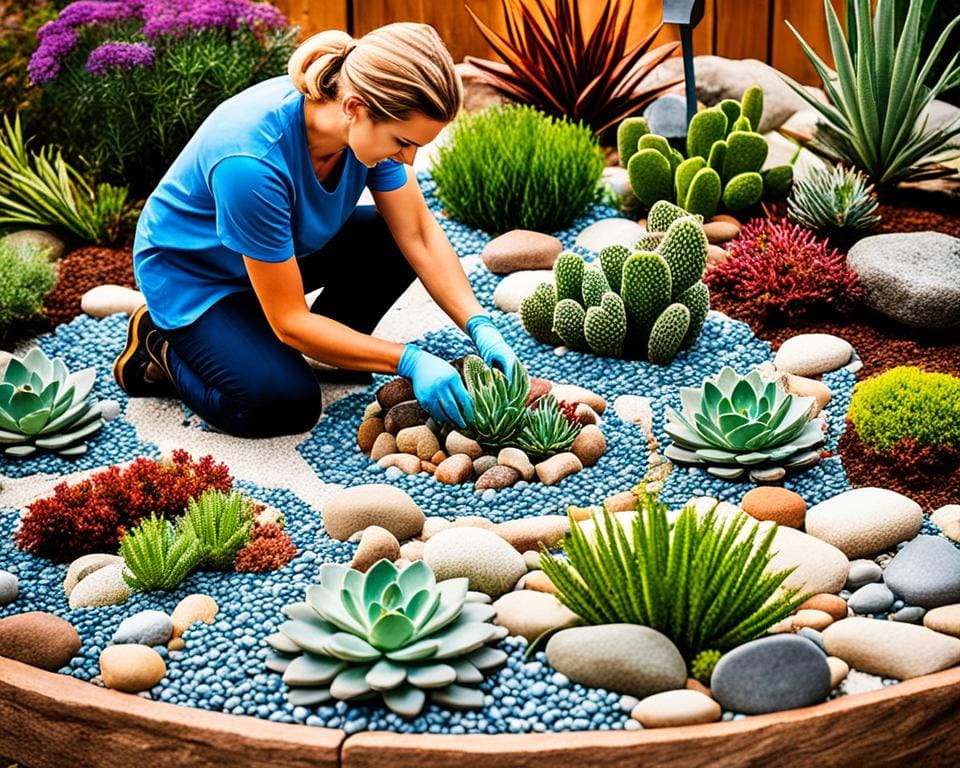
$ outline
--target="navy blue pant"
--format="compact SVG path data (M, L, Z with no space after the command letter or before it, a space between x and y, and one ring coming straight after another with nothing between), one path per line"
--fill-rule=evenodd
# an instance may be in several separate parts
M168 359L176 387L183 401L211 426L241 437L267 437L304 432L314 427L321 413L321 391L313 370L299 352L281 342L273 332L252 289L235 293L220 300L190 325L179 329L161 331L170 344ZM298 260L306 293L324 287L310 310L368 334L415 277L384 222L373 206L358 206L343 227L320 251Z

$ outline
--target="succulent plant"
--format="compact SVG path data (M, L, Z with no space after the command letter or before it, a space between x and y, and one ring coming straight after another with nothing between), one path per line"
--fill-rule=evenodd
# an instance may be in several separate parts
M568 450L581 430L581 425L571 422L564 414L556 398L550 394L539 399L537 406L526 411L524 422L516 439L516 444L532 458L544 458Z
M434 573L424 561L417 561L400 570L387 560L379 560L366 574L343 565L328 563L320 566L320 583L307 588L306 601L289 604L282 610L289 620L265 640L277 652L267 660L267 667L283 674L283 680L291 688L287 698L293 705L311 706L331 699L352 700L382 696L386 706L402 716L414 717L424 708L428 691L435 703L461 708L482 707L484 693L468 686L483 681L483 672L504 663L506 654L485 644L505 636L505 630L488 622L496 615L492 605L468 601L468 578L458 578L437 582Z
M794 222L810 229L823 232L868 231L878 224L881 217L877 215L878 199L867 179L855 170L838 166L831 169L824 166L817 166L812 169L809 175L796 180L788 200L788 217Z
M758 370L742 377L729 367L724 367L717 376L705 379L702 388L680 387L683 414L667 409L665 430L675 443L665 450L666 457L677 463L703 466L711 474L726 479L738 479L748 470L768 469L772 467L801 468L816 464L820 458L819 447L824 441L821 421L809 419L816 398L790 395L779 381L764 382Z
M709 291L701 279L706 265L707 241L699 218L666 201L659 201L651 208L648 218L650 234L632 248L617 244L602 249L597 263L586 264L580 255L568 251L559 255L554 265L555 286L544 282L521 303L520 314L525 328L537 340L551 344L562 343L571 348L604 356L645 358L659 364L669 363L680 349L694 345L709 311Z
M501 371L487 367L481 358L469 354L464 360L463 377L474 406L474 416L467 424L464 432L487 448L496 449L509 443L519 428L524 415L530 387L528 372L518 361L514 366L509 380Z
M88 450L84 440L101 428L104 423L100 403L87 400L97 375L93 367L71 374L61 358L50 359L39 347L33 347L23 358L13 357L9 362L0 383L0 445L5 445L4 455L8 457L26 457L43 448L65 456L77 456Z
M207 489L198 499L191 498L186 509L185 521L201 544L204 564L215 570L231 570L236 554L249 542L254 521L252 500L237 491L227 494L215 489Z
M192 529L183 518L173 523L153 513L124 535L120 544L120 554L124 560L125 568L123 578L131 588L143 591L163 590L172 591L197 567L203 557L203 547Z

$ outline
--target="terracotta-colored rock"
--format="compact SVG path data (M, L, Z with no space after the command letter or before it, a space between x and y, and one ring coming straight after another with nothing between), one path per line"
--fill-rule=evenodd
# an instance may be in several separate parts
M465 454L453 454L436 467L434 478L438 481L447 484L458 484L467 482L473 478L473 463L471 457Z
M570 529L569 519L564 515L544 515L513 520L498 524L494 527L494 531L521 553L532 550L539 551L541 543L549 549L556 548Z
M799 529L803 527L807 505L801 496L795 492L781 487L771 486L760 486L747 492L741 502L741 508L748 514L758 520L772 520L781 525Z
M585 403L591 407L596 413L602 415L608 405L603 397L592 391L580 386L568 384L554 384L550 391L558 401Z
M405 453L417 456L420 460L428 460L439 451L439 442L433 432L426 426L421 425L402 429L396 434L396 442L399 451Z
M506 274L523 270L551 269L563 247L561 241L554 236L534 231L516 229L505 233L493 239L486 245L481 254L484 265L494 274Z
M438 450L434 455L429 458L429 461L435 465L439 465L442 461L448 458L448 454L442 450Z
M833 616L827 612L817 609L811 609L808 608L799 610L789 618L792 619L794 627L798 629L804 627L808 627L816 630L821 631L834 622Z
M539 480L546 485L552 485L556 484L569 475L581 471L583 466L579 458L571 452L563 452L535 465L535 471Z
M167 644L168 651L178 651L182 650L185 646L185 640L181 637L171 639Z
M360 450L369 456L378 436L384 432L384 422L382 418L370 418L362 421L358 429L357 436L357 442Z
M430 416L419 404L415 399L395 404L386 414L384 421L385 430L394 435L404 428L426 424Z
M134 693L150 689L159 683L166 674L166 665L161 656L154 650L148 646L132 644L109 646L102 651L99 658L101 679L107 688Z
M542 570L532 570L523 578L523 585L525 589L554 594L557 591L555 586Z
M637 497L630 491L624 491L607 497L603 502L609 512L613 513L618 512L632 511L636 509Z
M25 664L49 671L56 671L67 665L80 649L81 639L76 629L68 621L47 612L32 611L6 617L0 620L0 656L15 660Z
M784 377L784 387L790 393L801 397L808 396L815 397L816 405L810 414L811 418L817 415L832 400L832 391L823 382L793 374L787 373Z
M421 461L421 470L431 475L435 474L438 465L433 463L429 461Z
M712 698L712 693L708 687L694 678L688 678L686 682L685 689L697 691Z
M600 423L600 418L590 405L583 403L578 403L574 411L574 418L576 422L582 425L596 425Z
M448 527L471 527L480 528L494 532L496 526L493 522L486 518L478 515L471 515L458 518Z
M207 624L212 624L219 610L218 604L209 596L201 594L191 594L181 600L175 608L171 616L174 627L173 632L173 637L180 637L186 629L196 622L201 621Z
M606 440L601 430L596 425L587 425L581 429L569 450L579 459L583 467L589 467L594 465L604 453L606 449Z
M497 489L501 489L510 487L520 480L520 473L514 468L495 464L478 478L475 485L476 490Z
M923 621L923 625L928 628L938 632L956 637L960 637L960 604L952 604L933 608L924 615Z
M519 448L510 447L501 449L496 459L500 465L513 468L519 473L522 479L528 482L532 480L534 476L534 468L532 463L526 453Z
M808 609L822 611L828 614L835 620L840 620L847 617L848 613L848 607L846 601L842 598L836 595L828 593L821 593L812 596L799 606L798 610L804 610Z
M450 456L457 454L464 454L472 460L479 458L483 454L483 450L478 442L454 430L448 434L445 443L446 452Z
M739 234L740 228L739 226L726 221L714 219L704 224L703 228L710 244L720 245L733 239Z
M527 401L527 406L531 405L551 391L553 384L551 381L535 377L530 377L530 388Z
M363 532L357 549L351 562L350 567L365 573L372 565L382 559L394 560L401 555L401 548L395 536L389 531L379 526L374 525L366 528Z
M398 448L395 436L387 432L381 432L374 441L370 453L370 458L376 462L388 455L398 453Z
M397 377L380 387L376 394L377 400L384 412L388 411L394 406L402 402L414 400L415 398L412 387L412 383L409 379L402 377Z

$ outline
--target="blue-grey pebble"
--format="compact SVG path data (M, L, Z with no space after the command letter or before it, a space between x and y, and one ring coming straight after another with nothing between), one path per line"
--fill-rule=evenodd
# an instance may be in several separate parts
M816 645L821 651L825 652L822 636L821 632L811 627L802 627L795 633L800 637L806 638Z
M154 610L145 610L123 620L111 639L114 644L140 644L150 646L166 644L170 639L173 631L173 625L171 617L162 611Z
M848 600L848 606L858 614L868 614L881 613L887 611L895 601L895 596L888 586L882 583L869 583L856 590Z
M888 587L908 604L931 608L960 602L960 551L946 539L939 536L919 535L905 546L894 558L884 571L884 580Z
M907 623L921 624L926 613L926 609L919 606L906 606L889 615L890 620Z
M883 577L882 567L872 560L860 559L851 561L850 565L850 569L845 588L853 592L865 585L881 581Z
M0 570L0 606L5 606L10 604L17 599L19 592L19 580L14 574L4 570Z
M655 100L647 106L643 114L652 133L670 138L677 138L685 136L687 131L687 110L685 97L675 94L665 94Z
M713 696L725 710L748 714L761 714L808 706L825 700L830 692L830 671L825 655L815 644L804 638L788 634L760 638L733 649L721 658L713 672L710 685Z

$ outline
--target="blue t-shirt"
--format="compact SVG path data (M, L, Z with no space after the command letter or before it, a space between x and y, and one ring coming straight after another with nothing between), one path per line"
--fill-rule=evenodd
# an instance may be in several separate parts
M323 247L351 215L365 185L372 191L389 191L401 187L408 179L403 165L389 159L368 170L347 147L337 187L328 192L317 179L309 154L303 109L304 99L286 75L256 84L219 105L198 129L148 199L139 218L134 245L134 275L149 305L152 319L160 328L173 329L189 325L220 299L239 290L252 290L241 256L269 262L280 262L312 253Z

